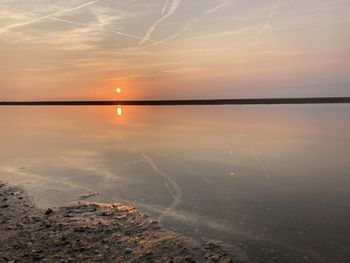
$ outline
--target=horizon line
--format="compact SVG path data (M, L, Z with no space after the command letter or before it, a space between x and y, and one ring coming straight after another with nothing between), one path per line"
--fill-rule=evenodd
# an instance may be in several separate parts
M193 105L266 105L289 104L337 104L350 103L350 97L295 97L291 98L248 98L226 99L178 99L156 100L83 100L70 100L38 101L0 101L0 106L124 106L170 106Z

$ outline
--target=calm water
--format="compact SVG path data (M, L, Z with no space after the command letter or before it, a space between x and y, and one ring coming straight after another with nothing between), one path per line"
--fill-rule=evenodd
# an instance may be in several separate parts
M0 108L0 134L1 138L0 161L0 179L12 183L24 185L35 197L41 207L60 206L79 199L79 195L97 192L101 195L89 197L86 201L121 202L133 205L159 219L164 226L199 239L216 239L239 247L255 262L350 262L350 105L315 106L203 107L124 107L120 117L115 107L36 107Z

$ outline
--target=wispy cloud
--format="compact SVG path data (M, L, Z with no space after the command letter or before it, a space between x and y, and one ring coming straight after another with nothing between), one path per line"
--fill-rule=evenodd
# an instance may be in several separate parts
M168 7L170 0L166 0L166 1L162 10L161 14L164 15L164 14Z
M197 23L203 18L213 13L214 13L222 8L232 0L224 0L214 7L207 10L199 17L193 19L189 21L177 32L163 40L156 43L155 42L156 45L161 43L162 41L165 42L169 42L169 41L178 37L189 30Z
M258 27L254 26L249 26L251 27L245 27L231 30L225 31L221 31L210 34L196 36L191 38L191 40L200 40L210 38L215 39L223 37L226 37L234 35L240 35L248 33L256 29Z
M271 27L270 23L274 16L277 10L280 6L281 2L281 0L277 0L274 6L271 11L268 15L263 25L260 29L252 46L255 46L259 44L262 37L264 33L267 29L271 28Z
M146 38L139 36L118 31L110 29L107 29L103 28L103 24L101 23L96 24L101 27L98 29L103 32L106 32L122 36L138 40L142 40L146 42L159 43L159 42L149 38ZM79 23L65 19L52 18L52 20L60 21L63 22L67 23L84 27L88 27L89 25L90 24ZM160 42L162 44L168 44L167 42L163 41Z
M225 0L223 1L213 8L208 10L204 12L203 16L206 16L216 12L217 11L223 7L231 1L232 0Z
M91 1L72 8L64 9L47 15L38 17L30 20L9 25L1 29L0 28L0 33L3 33L15 28L26 26L43 20L46 19L52 18L57 16L75 11L86 7L94 4L100 1L101 0L94 0L96 1Z
M70 19L60 18L60 15L69 13L82 8L96 3L97 1L86 3L76 7L59 11L48 15L38 17L33 19L37 15L31 12L15 9L15 13L11 11L2 10L0 11L7 19L16 20L22 20L27 19L27 21L13 24L0 29L0 34L11 29L32 24L43 20L47 20L66 23L67 24L78 26L78 28L64 32L58 40L59 35L60 36L59 32L54 32L48 31L44 37L37 37L33 36L27 37L21 37L22 41L37 42L56 44L64 44L66 39L68 43L79 42L78 35L81 35L81 42L89 39L98 41L97 36L98 32L103 32L121 36L138 40L143 40L147 42L164 44L168 44L163 41L156 41L151 39L136 35L123 32L109 28L109 26L116 18L116 16L100 15L95 17L96 21L85 23L76 22ZM93 46L82 43L78 45L70 45L66 47L61 46L62 49L89 49ZM5 6L1 6L10 10L12 8Z
M162 15L160 19L159 19L154 23L151 26L147 31L145 35L141 41L140 40L139 45L141 45L145 43L150 38L152 34L159 25L168 18L176 12L182 1L183 0L173 0L171 3L169 8L165 8L168 10L165 14ZM168 5L167 3L166 7Z

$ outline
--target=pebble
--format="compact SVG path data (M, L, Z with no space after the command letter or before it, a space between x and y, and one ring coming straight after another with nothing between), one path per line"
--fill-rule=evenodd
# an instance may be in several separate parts
M132 249L128 248L126 248L124 252L126 254L130 254L134 251Z
M44 214L47 215L49 215L53 213L53 210L50 208L48 208L45 212Z
M188 256L186 257L185 258L186 263L187 262L191 262L192 263L197 262L192 258L194 257Z
M217 244L214 243L210 241L209 241L205 243L206 247L209 248L217 247Z
M208 259L211 260L215 262L218 262L220 260L220 256L216 255L213 256Z
M157 225L158 223L158 221L154 220L150 220L149 223L151 225Z

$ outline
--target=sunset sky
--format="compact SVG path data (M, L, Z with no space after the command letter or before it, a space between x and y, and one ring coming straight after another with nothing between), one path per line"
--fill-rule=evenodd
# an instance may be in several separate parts
M262 97L315 96L350 96L350 0L171 0L0 0L0 100L73 99L114 99L116 86L123 88L122 99Z

